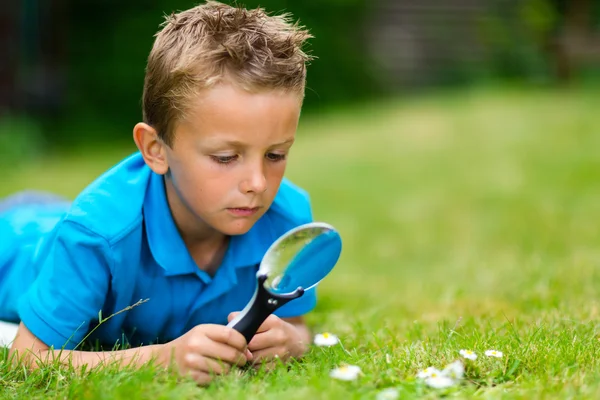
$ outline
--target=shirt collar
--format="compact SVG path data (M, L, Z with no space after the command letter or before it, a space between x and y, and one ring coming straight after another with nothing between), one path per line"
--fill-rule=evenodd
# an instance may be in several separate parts
M210 276L199 269L190 254L176 226L171 214L166 195L163 176L155 173L151 173L143 207L144 222L150 250L155 260L166 272L167 276L196 273L205 281L211 281ZM227 274L231 280L236 281L234 269L243 267L254 266L260 263L264 254L272 242L276 239L274 230L271 228L270 217L266 212L245 235L231 236L227 251L216 275Z

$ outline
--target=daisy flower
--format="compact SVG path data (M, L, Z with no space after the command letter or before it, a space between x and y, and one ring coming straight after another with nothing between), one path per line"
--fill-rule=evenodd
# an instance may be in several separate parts
M462 379L464 375L464 367L461 361L457 360L452 363L446 366L442 372L442 376L443 375L457 381Z
M477 359L477 354L470 350L465 350L463 349L459 351L459 353L460 355L467 359L473 360Z
M489 357L494 357L499 358L503 357L503 353L501 351L493 350L486 350L484 354Z
M464 367L460 361L455 361L447 366L443 371L441 371L433 367L425 368L427 369L421 371L417 374L417 378L423 379L425 384L430 387L438 389L447 388L458 384L463 377L464 373Z
M455 385L457 382L449 377L441 375L436 375L425 379L425 384L433 388L437 389L441 389L450 387Z
M422 379L428 378L434 375L438 375L437 376L441 375L441 371L440 371L434 367L429 367L417 373L417 378Z
M324 333L315 335L314 340L314 344L318 346L331 346L335 345L339 343L339 339L336 335L326 332Z
M330 377L335 379L347 381L351 381L357 379L361 372L360 367L352 365L346 365L333 369L330 373Z

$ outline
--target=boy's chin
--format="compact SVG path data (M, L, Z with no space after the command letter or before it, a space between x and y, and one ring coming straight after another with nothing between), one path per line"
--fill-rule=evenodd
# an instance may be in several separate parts
M233 236L242 235L248 232L254 225L257 222L253 220L243 220L241 221L236 221L228 224L224 224L219 230L224 234L229 236Z

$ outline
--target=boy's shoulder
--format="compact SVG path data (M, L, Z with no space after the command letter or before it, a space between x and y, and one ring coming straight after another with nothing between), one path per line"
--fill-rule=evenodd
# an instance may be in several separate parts
M271 218L277 225L281 225L281 229L288 230L293 228L299 225L307 223L312 221L312 212L309 195L307 191L296 185L286 178L284 178L281 184L278 192L268 212Z
M97 178L80 193L74 200L64 219L77 224L90 231L103 237L110 242L115 238L142 221L142 213L144 200L151 172L138 152L119 162Z

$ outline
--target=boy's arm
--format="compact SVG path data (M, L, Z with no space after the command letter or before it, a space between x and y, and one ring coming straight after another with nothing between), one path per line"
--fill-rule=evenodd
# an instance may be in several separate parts
M92 367L113 365L124 366L140 366L152 360L161 366L167 367L173 365L180 374L189 376L199 384L208 384L215 376L228 373L234 365L243 366L253 358L247 349L245 338L238 332L225 326L208 324L197 326L179 338L167 343L123 350L100 352L91 352L72 350L52 350L35 336L22 322L10 351L30 369L36 369L49 362L57 360L61 363L78 368L84 366Z
M124 366L136 366L144 364L153 359L160 364L166 364L162 353L164 345L151 345L143 347L116 351L96 352L92 352L72 350L52 350L44 343L40 340L22 323L20 323L17 335L10 349L11 354L16 353L16 357L26 365L33 369L40 367L43 363L52 362L57 359L62 363L71 365L76 368L85 365L92 367L102 364L106 365L115 363Z

